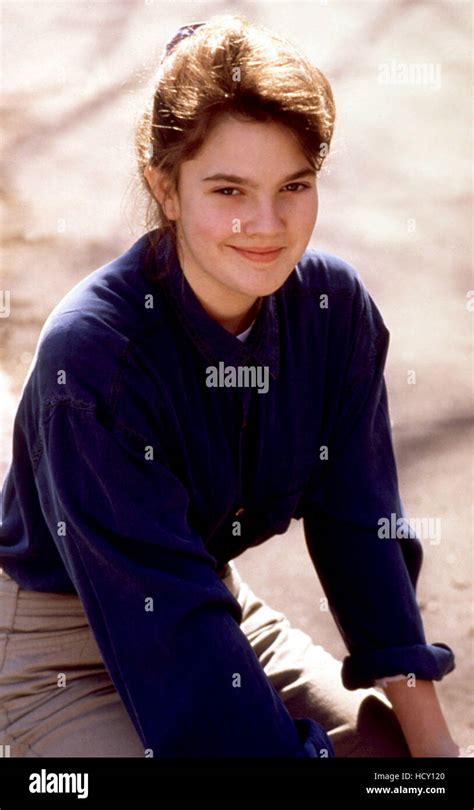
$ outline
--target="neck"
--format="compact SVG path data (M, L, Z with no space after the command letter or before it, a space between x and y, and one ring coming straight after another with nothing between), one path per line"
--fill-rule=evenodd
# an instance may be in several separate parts
M246 330L252 324L256 317L260 308L262 299L257 299L252 307L242 316L225 320L220 320L221 325L228 331L235 335L237 335Z
M226 306L215 299L212 303L197 290L193 286L188 277L188 282L193 289L194 293L209 316L215 320L229 332L234 335L239 334L247 329L255 319L261 306L261 299L256 299L249 305L244 308L234 307L229 306L229 301Z

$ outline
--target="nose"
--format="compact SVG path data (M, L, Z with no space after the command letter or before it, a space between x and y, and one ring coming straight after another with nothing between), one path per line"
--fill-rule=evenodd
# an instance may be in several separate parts
M252 236L263 235L267 237L274 237L282 234L285 230L285 223L278 205L278 201L266 199L261 199L254 203L251 210L247 212L247 216L245 217L243 231L248 236Z

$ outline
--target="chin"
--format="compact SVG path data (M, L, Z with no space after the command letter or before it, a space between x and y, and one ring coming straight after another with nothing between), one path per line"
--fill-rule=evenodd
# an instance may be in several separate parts
M228 284L229 288L243 296L250 298L254 298L268 295L272 293L282 285L275 282L271 283L267 280L261 279L263 280L258 280L252 283L244 284L240 283Z
M290 274L289 273L282 276L270 278L265 278L257 279L241 288L241 290L244 294L252 297L257 296L257 297L270 295L278 290L285 282Z

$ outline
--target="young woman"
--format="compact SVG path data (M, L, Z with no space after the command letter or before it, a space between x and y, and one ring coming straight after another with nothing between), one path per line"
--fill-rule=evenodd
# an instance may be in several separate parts
M456 756L458 750L448 730L432 684L454 668L453 652L443 643L427 644L415 595L422 554L420 541L408 532L382 538L380 521L403 521L383 375L389 332L356 271L341 258L306 249L317 218L317 175L330 144L336 112L327 79L284 40L238 17L221 17L185 27L169 42L159 68L153 100L140 123L137 138L140 172L158 221L130 249L77 284L49 316L15 418L13 460L3 490L0 665L0 743L10 745L10 756ZM340 663L251 592L232 561L247 548L286 531L292 517L303 518L308 550L349 653Z

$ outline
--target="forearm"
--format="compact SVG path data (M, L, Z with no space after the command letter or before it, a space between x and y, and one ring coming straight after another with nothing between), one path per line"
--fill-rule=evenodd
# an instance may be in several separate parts
M459 753L459 748L453 739L449 730L439 702L434 683L426 680L416 680L415 685L410 686L406 679L388 683L385 688L386 694L392 705L405 737L411 753L413 757L457 757Z

